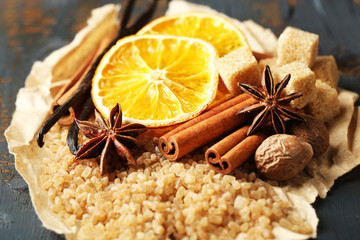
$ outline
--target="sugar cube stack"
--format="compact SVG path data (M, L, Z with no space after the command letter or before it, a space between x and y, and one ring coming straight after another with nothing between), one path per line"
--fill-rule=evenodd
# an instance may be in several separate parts
M233 96L239 95L242 91L237 85L238 82L259 86L261 81L261 74L267 64L270 68L274 79L276 83L280 82L288 73L292 76L284 91L287 95L296 92L302 92L303 96L294 100L289 104L294 108L301 109L305 109L306 113L310 114L319 120L326 122L335 116L339 111L339 103L337 97L337 88L339 77L336 62L333 56L318 56L319 35L305 31L289 26L283 31L278 40L277 51L277 56L260 60L258 64L250 49L242 46L218 60L219 73L221 78L224 82L226 87Z
M288 86L283 90L288 94L295 92L303 92L303 97L296 99L290 103L293 108L305 108L306 112L312 115L319 120L326 122L339 113L339 103L337 97L337 88L339 77L336 62L333 56L318 56L318 49L319 39L318 35L311 33L292 27L287 27L279 37L277 53L277 57L268 59L264 59L259 62L260 69L264 69L265 65L269 65L272 71L274 78L277 82L281 81L284 76L290 72L291 76Z

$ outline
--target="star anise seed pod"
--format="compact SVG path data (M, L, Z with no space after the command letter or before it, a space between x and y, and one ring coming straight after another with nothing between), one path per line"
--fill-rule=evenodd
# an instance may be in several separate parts
M255 117L248 131L248 135L250 135L256 130L267 123L270 115L271 122L276 133L285 133L285 121L283 117L296 120L304 121L304 118L302 116L295 112L295 110L288 106L291 101L302 96L302 92L296 92L282 97L281 94L283 90L287 85L290 79L290 74L286 75L282 81L275 85L273 77L270 70L270 67L266 65L263 74L261 83L264 90L263 92L255 86L248 84L238 83L239 87L246 93L259 101L259 102L250 106L244 108L239 111L238 110L238 114L252 111L261 110L259 114Z
M135 161L126 145L133 145L140 146L136 138L136 137L147 130L146 126L136 123L122 126L122 113L120 105L118 104L111 110L108 122L105 120L97 110L95 110L95 118L96 124L88 121L80 121L76 119L75 120L81 132L89 139L84 143L76 154L75 159L86 159L98 157L100 154L100 173L101 175L108 171L113 161L126 161L131 164L136 164Z

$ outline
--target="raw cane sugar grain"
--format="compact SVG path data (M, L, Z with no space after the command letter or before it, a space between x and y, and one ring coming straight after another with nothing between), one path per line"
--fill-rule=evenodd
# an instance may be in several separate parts
M145 136L143 140L145 152L136 152L137 160L137 165L117 170L111 173L101 176L98 164L94 159L76 161L65 145L67 130L56 125L46 136L45 150L54 152L54 159L46 158L42 160L45 167L43 172L38 179L43 189L47 191L50 206L53 212L63 219L68 226L78 226L77 239L166 239L173 237L177 239L234 239L240 236L246 239L270 239L274 237L272 231L275 225L279 225L293 231L301 233L310 233L314 230L292 208L290 202L281 200L272 187L261 179L253 172L244 169L250 169L248 162L241 168L236 169L232 175L225 175L213 172L203 158L203 149L187 155L179 162L170 161L164 158L156 146L158 139ZM79 140L84 141L83 137Z

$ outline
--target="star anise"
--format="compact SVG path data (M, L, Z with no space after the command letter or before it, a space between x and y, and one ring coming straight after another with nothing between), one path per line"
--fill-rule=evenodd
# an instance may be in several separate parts
M288 106L291 101L302 96L302 92L296 92L282 97L282 91L287 85L291 77L290 74L286 75L282 81L275 85L273 77L270 70L270 66L266 66L264 70L261 83L264 90L263 92L255 86L248 84L238 83L241 89L246 93L259 101L259 102L250 106L241 109L238 113L250 112L251 111L262 110L256 116L253 121L248 131L248 135L250 135L256 130L267 123L270 115L271 122L274 129L277 133L285 133L285 121L284 117L286 118L305 121L302 116L295 112L295 110Z
M129 150L125 145L134 145L138 146L139 144L136 137L147 130L147 129L144 125L136 123L122 126L122 113L120 105L118 103L110 112L109 120L107 121L103 118L99 112L95 110L95 120L97 124L87 121L80 121L76 119L76 123L83 134L89 139L80 148L75 157L77 159L86 159L98 157L100 154L100 174L107 172L110 168L112 163L116 161L120 162L126 161L131 164L136 164L136 163Z

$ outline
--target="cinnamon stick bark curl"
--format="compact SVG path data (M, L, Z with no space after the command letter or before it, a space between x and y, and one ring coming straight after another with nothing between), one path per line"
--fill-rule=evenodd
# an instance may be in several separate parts
M211 147L205 152L205 159L212 169L223 174L227 174L231 172L252 156L260 145L266 138L268 135L268 131L257 132L252 135L247 136L247 132L250 126L245 126L231 134L226 137Z

